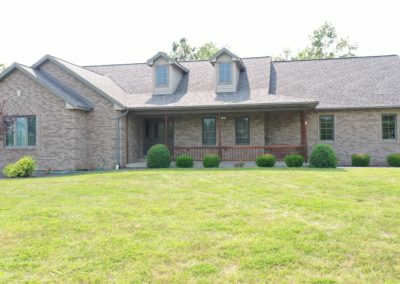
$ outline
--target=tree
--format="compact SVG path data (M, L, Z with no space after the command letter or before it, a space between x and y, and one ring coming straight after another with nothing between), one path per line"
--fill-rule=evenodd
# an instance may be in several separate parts
M199 60L205 60L211 58L219 49L216 45L216 44L212 42L207 42L209 43L206 43L199 48L196 53L196 59Z
M348 37L344 38L339 38L335 28L330 22L326 22L317 29L313 31L313 34L309 36L310 43L307 47L300 51L298 53L296 56L290 58L290 50L288 49L284 50L284 54L276 57L278 60L282 58L283 60L294 59L318 59L338 57L350 57L355 56L355 53L358 47L357 43L351 43Z
M179 61L195 60L196 59L195 54L195 48L192 48L187 42L186 38L181 38L179 42L173 42L172 45L172 50L170 54L171 57L176 60Z
M211 56L219 50L215 43L209 42L204 44L198 48L194 47L191 47L188 43L186 38L181 38L179 42L172 42L172 50L170 56L174 59L178 61L197 60L209 59Z

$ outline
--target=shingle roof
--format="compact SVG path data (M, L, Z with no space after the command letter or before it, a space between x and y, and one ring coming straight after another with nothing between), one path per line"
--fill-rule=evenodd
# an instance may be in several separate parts
M63 68L68 72L79 79L105 96L111 100L116 104L121 106L125 106L126 94L113 80L108 77L98 73L92 71L61 59L50 55L47 55L33 65L33 68L37 68L46 61L49 60L55 63Z
M66 89L55 81L44 75L44 74L21 64L15 63L7 68L0 76L0 81L5 78L15 70L18 70L22 72L42 86L75 108L89 111L93 109L93 105L89 102L80 96L76 93Z
M400 106L400 60L398 56L394 55L384 56L358 57L338 59L310 60L296 61L278 61L273 63L274 67L272 71L271 90L275 92L277 96L294 96L300 98L314 99L320 101L317 109L348 108L360 108L389 107Z
M85 68L98 72L110 77L117 83L128 93L127 100L127 106L134 109L146 109L192 107L207 107L248 106L278 104L290 104L294 103L303 104L316 104L315 100L309 100L302 98L297 98L268 95L271 60L268 56L261 58L256 58L242 59L247 68L241 75L237 92L233 93L216 93L215 78L215 68L211 65L209 61L195 61L181 62L181 64L191 72L184 75L175 93L171 95L153 95L152 78L152 68L144 64L109 65L103 66L89 66Z
M372 108L400 106L400 61L398 55L384 56L360 57L341 59L307 60L297 61L271 61L270 57L247 58L241 59L247 70L242 72L237 93L231 93L215 94L215 70L209 61L197 61L179 62L190 71L184 77L174 95L152 95L152 75L151 68L145 64L102 65L84 67L91 70L108 76L122 88L127 94L126 106L132 108L205 107L258 105L299 103L308 104L320 102L316 108L323 109L346 108Z

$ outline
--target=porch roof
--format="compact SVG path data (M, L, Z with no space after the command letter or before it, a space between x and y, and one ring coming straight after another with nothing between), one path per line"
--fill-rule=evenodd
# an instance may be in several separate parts
M136 107L129 109L135 113L142 114L154 114L177 113L213 113L218 112L222 113L233 112L254 112L277 111L302 110L307 110L314 109L317 105L319 101L302 101L298 102L290 101L284 102L279 102L264 103L254 104L236 104L206 105L186 106L161 106L149 108L147 107Z

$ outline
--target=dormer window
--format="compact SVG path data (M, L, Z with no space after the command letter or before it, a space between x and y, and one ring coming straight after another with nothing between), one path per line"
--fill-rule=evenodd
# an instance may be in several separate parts
M232 71L231 66L232 66L231 62L220 62L219 64L218 62L219 70L219 84L230 84L232 81Z
M216 82L215 80L216 89L216 93L233 93L237 91L239 86L239 80L241 76L241 72L245 72L246 68L241 59L241 58L231 52L227 49L223 48L212 56L210 59L210 63L215 67L215 74Z
M166 65L157 65L156 68L156 87L167 87L168 85L168 72L169 66L165 64Z
M185 75L190 71L182 65L171 58L164 52L159 52L147 61L147 65L152 68L153 84L153 95L161 95L174 94L184 75Z

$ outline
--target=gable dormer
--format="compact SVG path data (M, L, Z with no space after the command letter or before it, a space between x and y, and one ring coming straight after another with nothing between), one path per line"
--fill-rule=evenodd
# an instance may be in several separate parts
M223 48L211 57L210 62L215 68L216 90L217 93L224 92L236 92L238 87L239 80L241 71L245 70L245 66L242 61L241 58L236 55L227 49Z
M176 90L184 74L188 73L190 71L163 52L159 52L147 61L148 66L152 67L153 85L153 94L173 94Z

